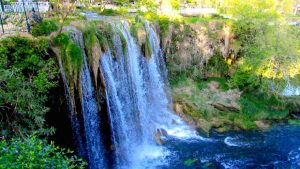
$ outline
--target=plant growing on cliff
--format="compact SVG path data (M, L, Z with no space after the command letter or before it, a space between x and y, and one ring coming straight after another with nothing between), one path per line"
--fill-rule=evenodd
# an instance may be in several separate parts
M76 169L84 169L86 165L84 161L76 156L68 157L68 156L73 154L73 152L68 150L67 151L56 146L52 143L48 144L46 140L40 139L35 135L31 135L23 138L17 137L12 139L8 141L4 139L0 141L0 168L20 169L21 168L53 168Z
M82 70L83 62L83 58L82 51L79 46L72 41L68 36L66 33L62 33L60 34L54 38L53 42L54 44L55 45L60 48L60 53L63 66L67 74L67 75L69 82L73 81L73 82L77 83L79 79L81 68Z
M222 55L220 51L216 51L214 55L210 58L205 66L204 71L205 69L206 73L210 74L211 77L215 76L219 76L221 77L226 76L228 75L229 67Z
M47 52L49 45L48 41L44 39L37 39L35 40L23 37L10 37L0 41L0 114L1 118L0 125L0 131L2 136L7 136L13 134L23 134L35 130L45 134L50 134L54 131L52 128L48 128L45 124L45 115L48 109L45 105L47 99L47 95L50 88L55 86L57 84L54 80L57 70L55 59L50 57Z
M33 36L45 36L50 35L50 33L55 31L59 28L58 27L54 21L52 20L45 20L40 23L32 27L31 32Z
M64 59L63 57L63 61L68 68L67 71L68 69L69 76L74 78L76 81L76 79L79 80L80 73L83 65L83 57L81 48L77 47L79 46L73 42L69 41L69 42L66 48L66 54Z

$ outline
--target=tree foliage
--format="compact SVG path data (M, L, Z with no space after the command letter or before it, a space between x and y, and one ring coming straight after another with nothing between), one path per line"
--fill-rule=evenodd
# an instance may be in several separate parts
M0 127L1 135L7 135L15 133L23 134L34 130L40 131L42 133L48 134L53 133L53 129L46 128L45 123L45 115L48 109L45 105L47 99L47 95L50 88L56 85L54 79L57 72L55 60L48 55L47 52L49 45L48 41L44 39L38 39L34 40L23 37L10 37L0 41L0 118L1 116Z
M221 9L222 7L223 12L230 14L234 16L238 16L244 13L246 13L251 14L249 13L257 14L259 13L263 14L276 11L278 13L280 13L291 14L295 8L297 4L297 0L246 0L248 1L242 0L224 0L220 3Z
M259 10L265 10L263 11L269 10L276 11L280 13L286 13L290 14L294 11L297 4L297 0L246 0L196 0L185 0L182 5L186 4L192 6L204 7L209 8L216 8L220 9L223 13L235 15L239 15L238 11L243 10L245 10L245 12L251 12ZM252 9L250 10L246 10L250 8Z
M270 90L273 85L273 91L277 91L281 90L285 83L285 81L288 77L293 78L300 74L300 40L299 42L300 33L293 27L289 26L284 17L275 9L273 1L260 1L258 6L251 5L250 1L248 2L243 2L242 5L235 8L233 13L237 18L233 25L233 30L236 36L236 39L241 42L241 47L239 57L238 71L233 76L232 82L238 86L260 86L261 89ZM240 80L245 78L249 80Z
M72 155L73 151L65 150L55 146L53 143L47 144L46 140L40 139L35 135L31 135L31 136L23 138L18 137L8 141L6 140L0 140L0 168L20 169L23 168L47 168L76 169L83 169L87 164L75 156L69 157L67 156Z

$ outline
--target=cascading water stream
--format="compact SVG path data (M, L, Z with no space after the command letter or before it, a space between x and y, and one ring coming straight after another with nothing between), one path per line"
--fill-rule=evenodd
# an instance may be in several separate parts
M167 150L161 146L156 145L155 137L157 130L162 130L172 136L179 137L187 137L196 136L195 132L181 121L169 108L170 102L167 93L166 77L164 64L159 45L159 41L157 36L153 29L147 23L145 26L152 50L152 54L149 60L143 56L135 40L130 33L128 25L125 21L123 24L115 25L114 28L122 34L126 42L126 48L124 54L119 35L115 35L114 42L116 56L112 56L110 50L101 56L101 71L105 81L107 102L113 135L113 139L116 151L116 168L154 168L163 163L163 156L167 156Z
M83 67L80 76L80 86L81 104L83 117L83 121L85 136L85 144L87 152L87 156L89 164L89 168L96 169L101 169L106 168L104 154L104 148L102 144L100 129L100 123L99 125L100 120L98 115L99 109L94 93L94 89L92 84L92 80L90 74L87 62L87 56L86 58L83 42L83 37L81 32L77 30L73 30L73 31L69 33L70 38L81 48L84 59Z
M172 111L170 107L171 103L170 98L167 94L168 90L167 80L165 63L162 55L159 43L159 39L153 28L149 26L148 22L145 22L145 26L148 38L151 46L152 54L148 62L149 80L149 88L151 88L150 94L151 94L149 99L151 104L152 110L151 114L154 121L156 125L156 128L161 128L167 131L169 135L172 135L176 137L186 138L196 136L196 132L187 125Z

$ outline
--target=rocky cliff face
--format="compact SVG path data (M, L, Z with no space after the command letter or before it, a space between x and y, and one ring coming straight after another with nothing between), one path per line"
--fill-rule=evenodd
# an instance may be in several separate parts
M234 130L260 128L265 129L269 127L272 121L281 120L287 117L289 110L282 105L284 101L280 101L275 103L267 98L260 98L262 101L256 101L257 97L251 92L246 95L241 91L230 84L230 76L237 70L234 62L236 61L240 46L231 28L228 23L220 21L211 22L207 21L194 24L182 23L173 23L168 26L168 33L161 36L161 43L166 59L174 103L173 107L176 112L191 125L207 133L212 129L222 132L229 130Z
M234 60L239 47L237 43L234 39L234 35L231 31L231 27L227 26L225 22L214 21L205 23L195 24L177 23L169 25L167 35L161 37L162 45L163 50L169 64L174 64L178 66L186 67L190 65L201 67L203 67L208 61L216 52L220 52L223 58L230 61Z
M213 65L209 64L210 60L215 60L214 57L219 57L218 59L227 69L227 64L231 64L235 59L236 54L238 50L233 34L225 22L220 22L216 21L197 24L188 24L180 23L170 24L168 28L168 32L165 36L161 36L161 44L166 57L174 101L174 110L184 119L190 124L206 132L212 128L217 128L221 131L227 130L230 126L234 126L233 123L226 119L225 115L220 119L217 114L224 112L239 113L241 108L238 103L241 93L238 89L225 89L220 82L212 80L206 81L209 78L218 78L225 75L224 71L215 71L220 66L218 62ZM206 86L198 87L203 84Z

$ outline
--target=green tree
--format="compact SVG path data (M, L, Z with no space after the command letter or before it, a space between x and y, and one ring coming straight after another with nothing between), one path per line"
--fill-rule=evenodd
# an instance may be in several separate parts
M23 134L30 131L37 130L45 134L51 134L54 130L51 128L46 128L45 123L45 114L50 109L45 106L47 99L47 95L50 88L56 85L54 79L57 72L55 59L50 57L47 52L49 45L48 41L45 39L31 39L23 37L10 37L0 41L0 120L0 129L2 137L12 134Z
M232 25L237 38L241 43L241 47L239 63L239 71L232 77L236 83L242 83L242 81L238 81L237 79L245 77L251 77L252 83L256 86L261 86L262 89L271 90L271 84L277 84L276 89L281 90L285 82L287 76L293 78L300 73L300 49L299 32L294 28L288 25L284 17L275 10L274 5L274 1L260 1L257 6L250 5L250 2L244 2L242 6L238 6L231 12L237 17L237 21ZM244 86L244 84L240 84L237 86ZM237 77L242 76L244 77Z

